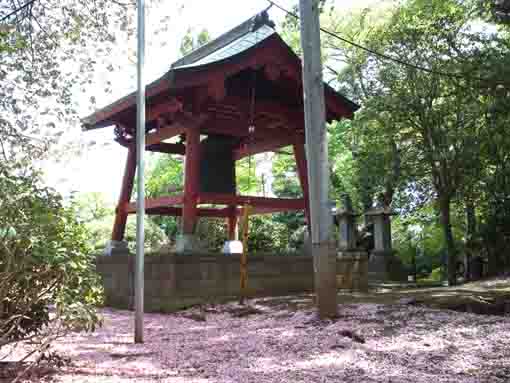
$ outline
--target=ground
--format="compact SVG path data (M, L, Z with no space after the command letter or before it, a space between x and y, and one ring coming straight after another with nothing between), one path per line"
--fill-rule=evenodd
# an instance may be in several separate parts
M173 314L145 314L145 345L133 344L133 312L103 309L104 325L93 334L71 334L54 344L54 350L70 359L70 363L45 380L59 382L122 383L127 382L209 383L222 382L389 382L441 383L446 382L498 383L510 381L510 315L485 315L435 308L435 303L443 308L447 301L484 302L501 298L510 285L509 280L502 284L496 281L453 289L443 288L391 290L383 290L364 295L340 294L339 315L336 320L320 321L315 316L311 295L251 300L248 308L241 308L235 303L198 307ZM455 309L468 308L454 304Z

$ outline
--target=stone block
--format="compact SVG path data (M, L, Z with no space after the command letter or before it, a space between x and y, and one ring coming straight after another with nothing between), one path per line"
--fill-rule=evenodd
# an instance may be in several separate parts
M128 246L127 242L123 241L119 241L112 240L108 241L104 250L103 255L108 256L113 256L118 255L129 254Z
M337 260L337 287L341 289L346 289L352 291L366 291L366 286L368 286L368 275L366 271L368 262L368 253L361 251L343 251L338 253Z
M371 253L368 265L368 273L370 282L374 283L397 282L407 282L407 272L399 258L398 259L393 251L373 251Z
M177 236L176 241L175 252L178 254L186 254L191 255L195 253L200 252L203 250L197 236L192 234L181 234Z

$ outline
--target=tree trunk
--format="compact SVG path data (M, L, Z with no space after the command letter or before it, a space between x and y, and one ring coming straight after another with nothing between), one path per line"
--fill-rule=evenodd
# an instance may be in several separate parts
M401 172L401 162L400 153L396 143L393 139L390 144L391 149L392 153L392 163L391 170L387 176L387 179L385 185L385 189L383 195L383 202L385 207L389 208L392 203L396 187L399 181L400 176Z
M445 247L447 258L447 268L448 282L450 286L456 285L457 282L456 277L456 253L452 229L450 219L450 198L446 197L439 197L440 211L440 215L441 223L443 227L443 231L445 243Z
M466 232L466 236L468 240L473 240L476 233L476 228L477 224L476 220L475 207L473 202L471 201L467 201L465 206L467 230Z
M476 224L476 213L474 204L471 200L467 200L465 208L466 218L466 239L467 239L465 255L465 280L470 280L472 276L471 269L473 256L479 255L480 254L475 254L476 250L475 244Z

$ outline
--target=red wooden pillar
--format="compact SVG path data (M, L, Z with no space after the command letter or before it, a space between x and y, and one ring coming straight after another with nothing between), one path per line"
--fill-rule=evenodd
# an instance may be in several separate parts
M303 197L305 202L305 216L308 228L309 234L311 234L310 216L309 201L309 195L308 172L306 158L304 143L304 137L298 137L298 138L293 145L294 153L297 167L298 175L302 189L303 193Z
M129 147L126 161L121 190L116 210L116 214L112 234L112 241L122 241L124 237L126 224L128 215L125 209L130 200L133 188L136 169L136 151L134 147Z
M230 211L231 209L230 215L227 219L228 236L228 240L232 241L237 239L236 238L236 227L237 221L236 208L235 206L231 206Z
M183 234L190 235L194 233L195 226L197 219L197 201L199 192L200 160L200 131L198 127L186 128L185 170L184 200L182 217L183 221Z

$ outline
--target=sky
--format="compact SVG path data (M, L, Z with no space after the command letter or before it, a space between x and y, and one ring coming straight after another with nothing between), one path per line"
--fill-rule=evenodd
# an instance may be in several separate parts
M155 30L160 9L149 10L146 20L147 27L146 38L149 45L146 50L146 79L151 81L161 76L178 57L179 45L183 36L190 27L197 31L207 28L212 38L219 36L267 7L269 3L265 0L186 0L182 9L172 15L166 31L156 34ZM118 199L126 155L126 149L114 142L113 127L82 133L77 126L69 135L67 139L93 144L84 148L79 156L68 156L57 163L53 161L44 164L46 182L65 195L74 192L84 193L93 192L102 193L107 201L113 203ZM134 90L136 85L135 69L134 65L128 65L113 72L97 73L99 82L90 94L81 96L88 99L91 94L96 98L98 107L104 106ZM366 6L375 0L337 0L334 5L339 9L357 8ZM273 7L269 12L270 18L278 24L284 18L284 13ZM296 0L278 0L279 4L288 9L298 2ZM110 81L112 85L112 93L106 93L100 83ZM169 6L175 8L175 1L162 0L162 7ZM85 107L80 112L83 117L90 114L91 110ZM88 105L88 102L80 102L79 105ZM147 161L152 161L150 156ZM165 45L161 46L163 40Z

